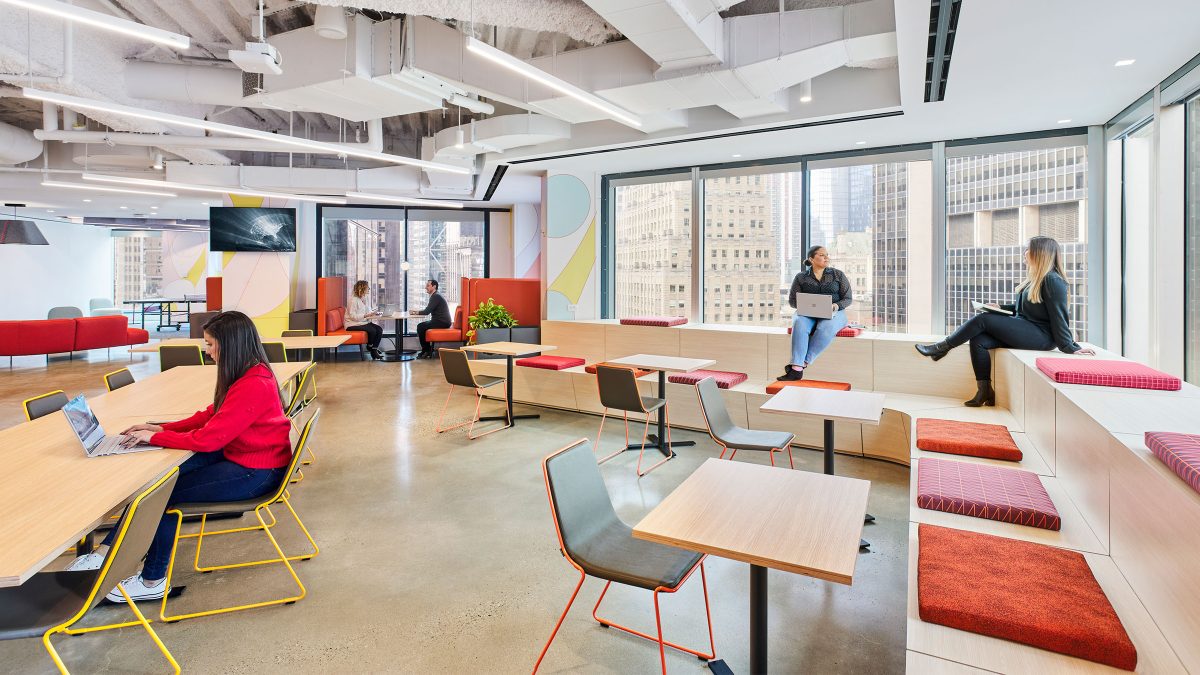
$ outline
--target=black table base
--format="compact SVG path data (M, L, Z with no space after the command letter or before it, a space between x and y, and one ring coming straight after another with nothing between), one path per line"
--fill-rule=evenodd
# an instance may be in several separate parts
M835 441L834 420L826 419L824 422L824 474L829 475L835 475L835 453L834 449ZM871 544L864 539L860 539L860 549L869 550ZM867 513L864 518L864 522L869 523L874 522L875 517Z

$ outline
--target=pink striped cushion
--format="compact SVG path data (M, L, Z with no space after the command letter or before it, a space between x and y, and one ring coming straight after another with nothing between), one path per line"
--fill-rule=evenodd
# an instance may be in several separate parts
M1200 435L1165 432L1146 432L1144 436L1147 447L1162 461L1185 481L1193 489L1200 493Z
M672 374L667 379L673 383L694 385L708 377L713 377L716 381L719 389L727 389L747 380L748 376L744 373L737 372L706 370L697 370L692 372Z
M1180 379L1136 362L1127 361L1058 358L1038 358L1035 363L1039 369L1056 382L1064 383L1173 391L1181 390L1182 383Z
M515 365L519 366L545 369L552 370L561 370L586 364L583 358L543 355L530 357L515 360Z
M664 327L674 326L686 324L689 320L685 317L671 316L634 316L620 319L620 324L625 325L653 326Z
M988 465L931 458L921 458L918 467L917 505L922 508L983 518L1058 531L1061 526L1060 516L1037 475L1031 472Z

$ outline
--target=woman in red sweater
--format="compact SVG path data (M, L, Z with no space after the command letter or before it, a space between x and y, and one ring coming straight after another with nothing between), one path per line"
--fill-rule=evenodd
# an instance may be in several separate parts
M140 424L122 432L152 445L189 450L196 453L180 466L180 474L168 504L182 503L222 502L249 499L267 494L278 487L291 460L290 423L284 413L279 386L253 322L242 312L226 311L212 318L203 326L207 352L217 366L217 382L212 405L186 419L161 425ZM159 599L168 591L165 578L177 528L177 518L164 515L147 553L142 571L121 583L134 601ZM113 537L113 531L97 551L77 558L67 570L99 569ZM120 593L114 589L108 600L122 602Z

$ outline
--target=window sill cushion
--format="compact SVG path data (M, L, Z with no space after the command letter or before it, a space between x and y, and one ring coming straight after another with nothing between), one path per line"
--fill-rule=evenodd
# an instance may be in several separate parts
M634 316L620 319L620 325L627 325L667 327L682 325L687 323L688 319L684 317L656 316Z
M580 366L585 364L585 360L581 358L545 355L523 358L515 360L515 365L525 367L537 368L551 370L562 370L573 367Z
M932 458L918 459L917 504L921 508L1057 531L1061 529L1061 518L1038 476L1032 472L982 464Z
M1037 368L1056 382L1062 383L1173 391L1181 390L1182 384L1180 379L1142 364L1129 361L1055 358L1046 357L1036 359Z
M1200 493L1200 435L1165 432L1146 432L1144 437L1147 446L1153 454L1184 480L1194 490Z
M918 418L916 425L917 448L926 451L1008 461L1021 461L1024 455L1013 439L1008 429L1002 425L988 424L928 418Z
M667 381L678 384L695 385L707 377L714 377L719 389L728 389L749 379L747 374L738 372L706 370L697 370L692 372L671 374Z

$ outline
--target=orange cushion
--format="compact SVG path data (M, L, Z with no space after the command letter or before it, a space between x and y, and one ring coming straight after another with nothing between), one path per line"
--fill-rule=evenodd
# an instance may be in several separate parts
M999 425L926 418L919 418L916 425L917 433L917 448L928 451L1010 461L1021 461L1023 454L1014 441L1008 429L1004 425Z
M776 394L784 388L791 386L843 391L848 391L852 389L850 383L828 381L812 380L780 381L778 380L767 385L766 389L766 393L771 394Z
M344 328L344 308L334 308L327 311L325 319L325 330L326 334L332 334Z
M655 371L645 370L619 364L613 364L606 362L599 362L595 364L590 364L585 366L585 372L592 374L596 374L597 371L596 366L601 365L617 368L626 368L634 371L635 378L639 378L650 374Z
M343 344L355 345L366 344L366 333L362 331L334 330L336 331L328 331L327 334L333 336L348 335L349 339L345 342Z
M923 524L919 525L918 580L919 615L921 620L979 634L1020 643L1131 671L1137 666L1137 651L1082 554L1052 546Z
M457 328L444 328L440 329L429 329L426 333L426 341L431 343L438 342L459 342L463 341L461 329Z

